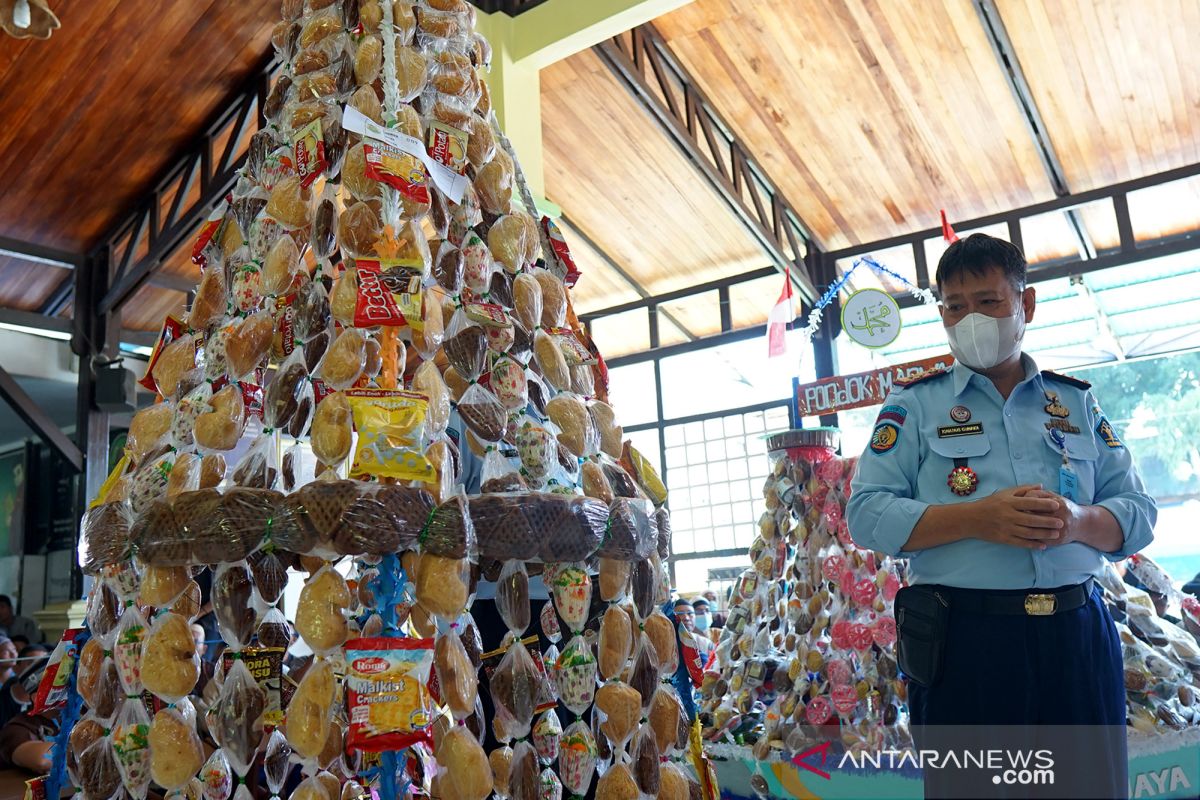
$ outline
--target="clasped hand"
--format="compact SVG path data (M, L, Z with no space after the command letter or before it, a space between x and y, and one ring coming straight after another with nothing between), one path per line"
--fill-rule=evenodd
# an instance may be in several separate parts
M1081 509L1076 503L1062 496L1045 490L1039 485L1024 485L1000 491L979 500L980 529L987 532L981 537L989 541L1032 549L1041 550L1077 541L1081 532Z

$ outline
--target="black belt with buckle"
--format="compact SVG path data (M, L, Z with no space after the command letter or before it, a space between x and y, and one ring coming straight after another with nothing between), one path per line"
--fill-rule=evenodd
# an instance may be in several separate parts
M1095 584L1094 579L1089 579L1084 583L1043 592L974 590L955 587L942 587L951 608L972 613L995 615L1049 616L1078 609L1087 603Z

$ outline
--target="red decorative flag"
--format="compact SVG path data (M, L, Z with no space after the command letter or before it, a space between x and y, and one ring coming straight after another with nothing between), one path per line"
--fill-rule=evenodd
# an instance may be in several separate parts
M959 240L958 236L947 220L946 212L943 208L940 212L941 217L942 233L944 239L949 245Z
M795 316L792 291L792 286L789 274L785 274L785 281L783 289L776 304L770 311L767 326L767 333L769 349L769 357L777 357L785 354L787 349L786 338L787 326L793 321Z

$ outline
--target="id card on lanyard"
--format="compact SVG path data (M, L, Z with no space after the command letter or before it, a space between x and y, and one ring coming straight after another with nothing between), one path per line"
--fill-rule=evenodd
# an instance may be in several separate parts
M1070 463L1066 448L1065 435L1059 430L1053 428L1050 432L1051 438L1062 454L1062 464L1059 471L1059 495L1073 502L1078 502L1078 478Z

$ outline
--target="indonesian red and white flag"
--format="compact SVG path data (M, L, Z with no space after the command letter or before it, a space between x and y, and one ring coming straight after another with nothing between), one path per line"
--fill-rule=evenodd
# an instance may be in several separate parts
M795 319L795 313L790 275L785 274L785 281L783 289L776 304L770 311L767 324L767 334L769 350L769 357L785 356L787 348L786 338L787 326Z
M959 237L949 223L944 208L940 212L941 217L942 233L944 239L949 245L959 240Z

